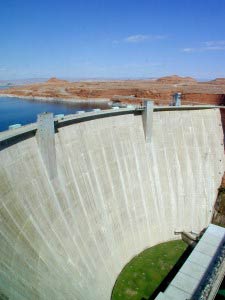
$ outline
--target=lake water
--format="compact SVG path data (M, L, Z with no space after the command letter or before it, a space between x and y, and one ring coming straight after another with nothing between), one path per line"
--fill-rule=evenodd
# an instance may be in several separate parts
M11 85L4 86L0 85L0 89L5 89L13 87L12 85L10 86Z
M94 108L108 109L111 107L106 103L99 104L95 103L92 104L88 103L59 103L29 100L19 98L15 97L11 98L12 97L0 97L0 131L7 130L9 125L19 123L23 125L31 123L36 122L37 118L37 114L44 112L51 112L55 114L73 114L80 110L90 111Z

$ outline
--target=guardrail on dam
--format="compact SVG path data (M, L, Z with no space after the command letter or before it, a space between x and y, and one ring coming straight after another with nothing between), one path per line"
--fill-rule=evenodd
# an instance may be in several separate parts
M145 113L140 110L124 109L87 113L55 121L55 129L39 120L40 128L36 123L0 134L0 294L11 300L50 299L109 300L116 278L124 266L130 259L143 250L159 243L176 238L174 231L190 231L199 232L210 223L214 203L225 167L224 149L223 140L224 136L219 108L207 107L154 108L154 112ZM150 125L152 125L150 142L146 137ZM45 130L50 138L46 139Z

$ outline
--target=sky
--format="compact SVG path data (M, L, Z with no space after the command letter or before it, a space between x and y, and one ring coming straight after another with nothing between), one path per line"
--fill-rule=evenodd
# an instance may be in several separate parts
M200 79L208 79L218 77L225 77L225 0L84 0L0 0L0 80L31 78L47 78L51 77L68 78L149 78L177 74L181 76L190 76Z

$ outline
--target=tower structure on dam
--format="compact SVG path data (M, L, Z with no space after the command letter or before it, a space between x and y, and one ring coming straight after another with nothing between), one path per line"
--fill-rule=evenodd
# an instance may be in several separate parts
M134 256L143 250L159 243L177 238L175 231L199 232L210 223L213 207L222 176L225 170L224 147L224 133L221 124L221 113L219 108L209 107L154 107L147 105L148 110L124 109L86 113L54 121L50 114L40 118L38 123L26 126L0 134L0 294L11 300L50 299L109 300L116 278L126 263Z

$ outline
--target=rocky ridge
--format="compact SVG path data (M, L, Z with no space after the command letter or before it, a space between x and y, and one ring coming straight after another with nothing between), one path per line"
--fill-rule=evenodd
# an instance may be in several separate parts
M182 77L175 75L160 78L156 80L125 80L103 81L94 81L72 82L55 78L54 77L43 83L39 83L12 87L7 89L0 90L0 95L18 96L18 97L50 99L64 99L65 101L71 99L87 100L91 101L90 99L108 100L112 100L115 95L124 96L121 102L130 103L142 103L142 98L146 98L154 100L157 105L168 105L171 101L173 94L177 92L182 92L182 103L185 104L210 104L225 105L225 84L223 84L223 79L216 79L216 84L212 82L198 82L194 79L190 77Z

